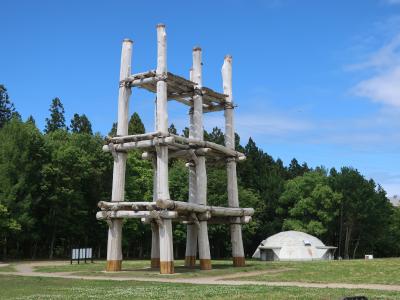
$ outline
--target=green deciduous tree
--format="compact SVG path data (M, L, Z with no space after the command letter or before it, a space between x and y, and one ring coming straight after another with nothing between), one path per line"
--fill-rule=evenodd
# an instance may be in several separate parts
M37 214L38 203L42 200L41 182L43 165L47 160L47 155L42 135L36 127L31 123L24 123L17 119L13 119L0 130L0 138L2 142L0 144L0 201L7 209L9 214L21 227L21 231L15 234L16 239L12 242L17 242L14 255L18 255L19 249L23 248L24 244L34 251L35 240L37 237L37 222L41 216ZM29 251L22 254L31 255Z
M278 215L282 216L284 220L283 225L283 229L288 230L294 230L306 232L312 235L315 235L326 240L329 238L329 232L333 229L339 213L339 205L342 197L340 193L333 192L329 184L328 177L322 172L316 171L306 173L302 176L298 176L286 182L284 191L279 199L279 206L277 210Z
M377 242L379 235L383 233L388 229L391 211L389 201L386 197L386 193L372 180L365 179L356 169L343 167L340 172L332 169L329 183L334 191L342 194L342 204L340 208L339 229L340 237L339 241L340 249L340 254L346 258L355 257L358 249L373 251L377 249Z

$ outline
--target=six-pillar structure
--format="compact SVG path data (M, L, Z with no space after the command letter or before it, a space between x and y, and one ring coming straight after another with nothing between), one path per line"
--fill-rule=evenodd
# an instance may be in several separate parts
M110 202L100 201L98 206L101 210L95 216L100 220L106 220L109 226L106 271L121 271L122 251L121 247L123 218L138 218L150 225L152 234L151 267L159 267L162 274L174 273L172 221L187 223L187 238L185 258L185 266L194 267L196 263L196 255L198 250L201 270L208 270L212 269L208 233L208 224L229 224L231 235L233 266L245 266L241 224L249 223L254 212L253 208L239 208L236 163L246 158L242 153L235 151L232 87L232 57L226 55L222 69L223 94L202 86L202 49L198 47L193 48L193 63L190 74L190 81L167 71L167 50L165 26L160 23L157 27L157 66L156 70L131 75L132 40L123 40L121 57L117 136L108 139L102 150L112 153L114 160L112 198ZM153 202L128 202L124 199L127 152L132 149L140 149L144 151L142 157L152 161L154 170L153 193ZM143 88L156 94L155 132L136 135L128 135L128 122L129 100L132 87ZM207 206L207 185L206 160L226 162L227 169L228 207ZM168 181L168 158L178 158L186 160L189 171L189 195L187 202L170 200ZM167 104L169 100L174 100L189 106L190 128L188 138L168 133L168 117ZM225 110L225 146L205 141L203 135L203 113Z

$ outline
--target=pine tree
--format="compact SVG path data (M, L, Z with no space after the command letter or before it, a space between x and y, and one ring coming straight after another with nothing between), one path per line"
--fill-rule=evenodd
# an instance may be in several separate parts
M112 137L116 136L117 132L117 122L113 122L112 127L109 133L108 132L108 136Z
M64 115L65 113L63 105L58 97L57 97L52 100L52 102L51 106L49 110L51 114L50 113L50 118L46 118L46 122L45 133L49 133L55 131L59 129L67 130L67 126L65 124L65 117Z
M128 128L128 134L131 135L137 134L141 134L145 133L145 127L138 113L134 112L131 117L129 121Z
M187 138L189 137L189 129L190 128L186 127L182 130L182 135Z
M32 115L30 115L26 121L26 123L29 123L35 126L36 126L36 122Z
M170 128L169 126L168 131L169 133L177 135L177 130L173 123L171 123Z
M10 101L9 96L7 90L4 85L0 85L0 127L1 129L4 125L4 124L10 120L15 116L19 117L19 114L15 111L14 104Z
M92 128L91 123L85 114L80 115L76 113L75 113L73 117L73 119L71 119L71 123L70 128L73 133L81 133L92 134Z

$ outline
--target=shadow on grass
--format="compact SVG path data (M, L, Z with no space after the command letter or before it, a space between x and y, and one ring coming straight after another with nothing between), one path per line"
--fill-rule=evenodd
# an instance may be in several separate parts
M212 270L209 271L218 270L229 270L246 271L249 269L253 269L254 266L258 266L255 264L248 264L244 267L234 267L230 264L226 264L216 263L217 264L212 264ZM198 265L194 267L186 267L182 265L175 265L174 269L176 274L196 273L199 272L207 272L200 269L200 266ZM127 267L122 269L123 272L136 272L140 273L147 272L155 274L159 274L159 268L141 267Z

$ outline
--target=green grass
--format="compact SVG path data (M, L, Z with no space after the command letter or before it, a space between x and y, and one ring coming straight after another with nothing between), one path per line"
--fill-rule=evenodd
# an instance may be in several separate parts
M9 265L4 267L0 267L0 272L14 272L16 271L13 264L11 264Z
M390 259L358 260L326 261L300 262L269 262L265 263L265 269L278 267L291 269L284 272L259 275L245 278L242 280L275 281L294 281L309 282L326 283L330 282L345 283L365 283L388 284L400 285L400 258L392 258Z
M213 269L210 271L201 271L198 267L194 269L189 269L183 266L184 262L181 260L175 260L175 274L171 275L160 275L158 269L150 269L149 266L150 262L147 260L132 260L123 262L123 271L114 273L104 273L105 265L105 261L96 261L95 263L66 265L62 266L44 266L36 267L35 270L41 272L72 272L80 275L103 276L124 277L128 276L149 277L172 276L175 278L190 278L214 276L218 276L232 274L239 272L246 272L260 270L265 270L265 263L261 263L257 261L249 261L246 267L238 268L233 268L231 260L217 260L213 261ZM279 268L278 264L272 268Z
M326 261L300 262L264 262L251 260L247 261L247 266L242 268L233 268L230 260L217 260L213 261L213 270L209 271L200 271L199 268L193 269L188 269L183 266L183 261L175 261L175 275L160 275L157 269L149 269L149 261L145 260L123 261L123 272L109 273L104 273L105 261L99 261L92 264L79 264L59 266L49 266L37 267L36 270L42 272L72 272L80 275L126 277L130 276L135 277L151 277L170 276L176 278L194 278L198 277L227 275L242 272L277 270L282 270L282 272L269 273L250 277L239 278L236 280L281 281L290 281L313 282L325 283L329 282L344 283L365 283L388 284L400 284L400 258L390 258L390 259Z
M370 299L400 299L400 293L392 292L360 290L328 289L295 288L287 287L241 286L222 286L202 285L180 284L169 284L146 282L124 281L120 282L114 281L105 281L81 280L53 278L7 276L3 273L0 277L0 299L16 299L20 300L37 299L150 299L161 299L165 300L172 299L189 300L198 299L279 299L339 299L345 296L365 295Z

